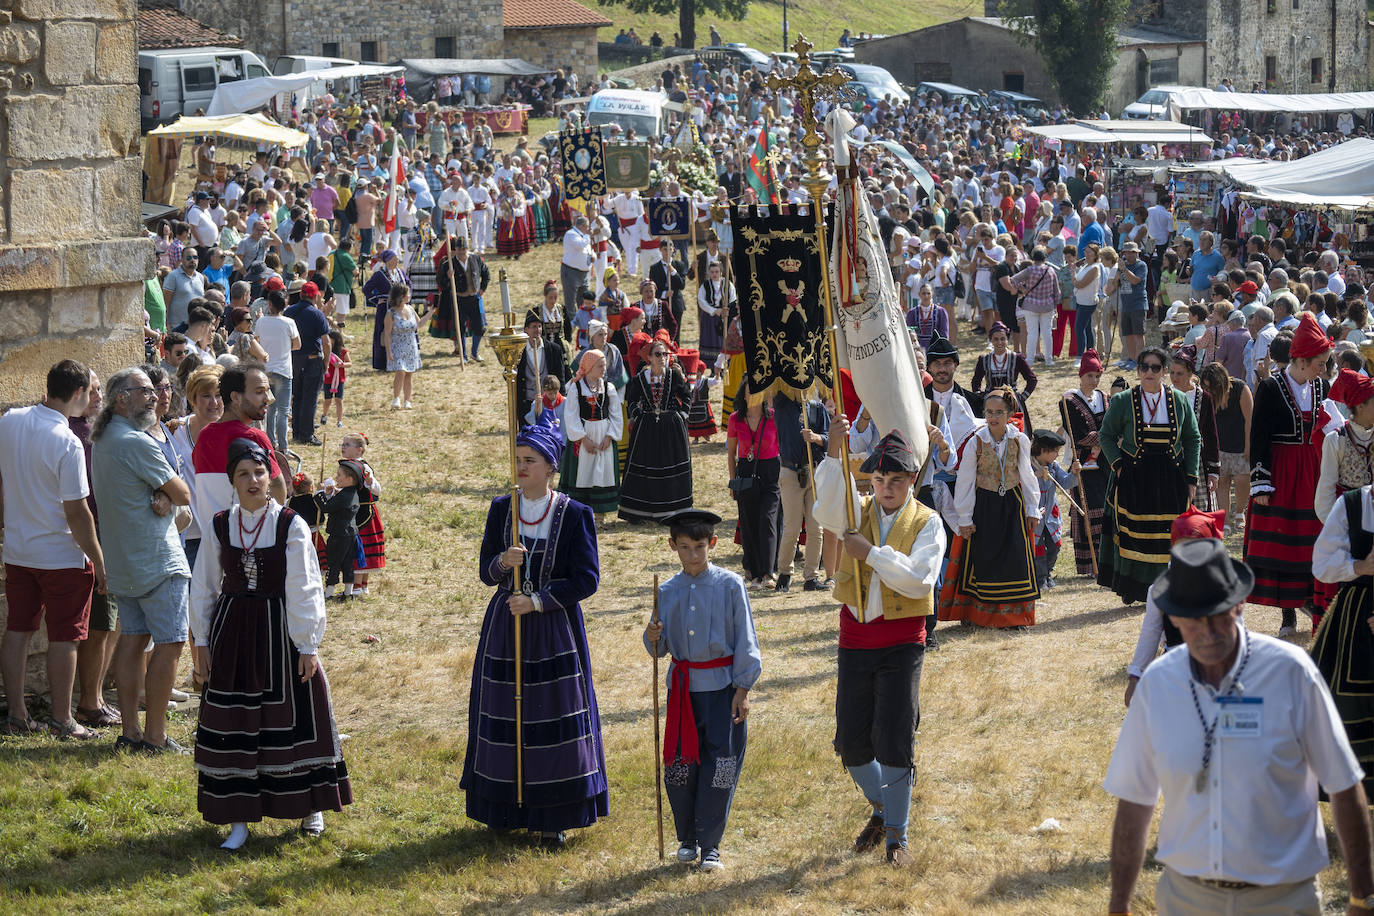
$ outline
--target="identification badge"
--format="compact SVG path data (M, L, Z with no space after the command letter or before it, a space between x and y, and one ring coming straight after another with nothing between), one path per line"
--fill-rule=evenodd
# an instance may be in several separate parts
M1217 731L1221 737L1238 738L1260 738L1263 733L1263 698L1245 697L1218 697L1216 701L1221 707L1218 717Z

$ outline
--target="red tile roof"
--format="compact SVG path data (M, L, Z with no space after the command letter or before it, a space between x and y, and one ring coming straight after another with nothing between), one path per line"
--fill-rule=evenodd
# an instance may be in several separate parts
M599 27L611 25L612 21L574 0L504 0L504 27L508 29L537 29L559 27Z
M139 49L144 50L190 47L213 46L242 47L243 39L216 30L171 8L161 6L152 8L142 7L138 10L136 20Z

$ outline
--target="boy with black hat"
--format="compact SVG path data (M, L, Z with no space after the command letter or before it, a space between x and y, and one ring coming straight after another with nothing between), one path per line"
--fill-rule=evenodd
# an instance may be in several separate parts
M659 587L659 622L647 625L643 641L650 653L671 654L674 660L669 669L668 712L663 746L664 780L680 845L676 861L687 866L699 860L703 872L721 869L719 849L747 745L748 693L761 674L761 657L744 582L739 575L709 563L709 553L716 543L714 528L722 519L708 510L688 508L664 518L670 532L668 543L682 564L682 571Z
M363 469L357 461L345 459L339 461L335 477L336 487L333 493L320 492L315 495L316 502L326 517L327 588L341 583L340 591L333 597L346 598L352 597L354 573L358 550L356 517L360 503L359 491L364 479Z
M926 641L926 618L934 609L934 590L944 557L946 540L943 522L934 511L917 501L912 489L919 473L910 444L898 429L887 433L860 469L871 476L873 495L861 498L840 463L840 445L849 429L842 413L833 420L828 455L816 469L814 514L820 525L840 537L848 557L841 560L833 593L840 604L835 750L872 807L872 816L855 841L855 852L864 852L885 842L888 863L909 867L915 860L907 849L906 830L914 772L914 739L919 720L919 682ZM858 506L857 531L849 530L844 489L850 486L852 505Z
M1035 532L1034 555L1034 570L1042 591L1054 587L1053 573L1061 547L1062 523L1057 501L1057 489L1062 488L1069 493L1077 485L1080 465L1076 456L1068 472L1057 463L1067 441L1054 430L1041 429L1034 432L1031 444L1032 465L1040 482L1039 493L1040 517Z

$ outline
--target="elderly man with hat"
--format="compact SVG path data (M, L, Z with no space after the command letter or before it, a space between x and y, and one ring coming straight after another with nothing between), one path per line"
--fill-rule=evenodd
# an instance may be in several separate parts
M539 308L532 308L527 311L524 321L524 330L528 339L517 366L517 406L522 425L534 402L541 397L543 380L550 375L557 377L561 386L566 386L570 377L569 368L563 341L555 334L545 335L543 317Z
M1256 581L1248 566L1228 557L1220 539L1206 538L1175 545L1168 568L1151 589L1155 603L1180 633L1185 646L1167 653L1144 671L1129 707L1103 785L1119 801L1112 833L1110 913L1129 913L1156 802L1164 797L1156 857L1165 867L1154 896L1161 916L1279 913L1316 915L1323 912L1315 877L1329 862L1325 832L1318 806L1318 786L1327 791L1352 893L1346 914L1374 911L1370 818L1360 768L1317 667L1302 649L1250 631L1242 623L1242 608Z
M919 686L926 641L926 617L933 612L935 588L947 545L941 517L914 497L918 468L911 447L898 429L886 434L860 469L872 475L873 494L861 498L840 462L840 443L846 439L849 425L842 412L833 420L827 456L816 469L814 516L822 527L842 538L846 554L836 574L835 597L840 603L835 749L873 811L855 842L856 853L884 845L888 863L905 868L915 863L907 847L907 825L914 774L914 740L919 721ZM858 530L848 530L844 487L850 487L852 504L859 507Z

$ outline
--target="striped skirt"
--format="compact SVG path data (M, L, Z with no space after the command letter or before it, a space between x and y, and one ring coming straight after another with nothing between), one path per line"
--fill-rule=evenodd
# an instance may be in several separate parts
M297 672L299 655L289 636L283 599L247 595L221 595L213 615L210 636L211 669L200 706L194 756L198 777L198 809L208 823L258 822L264 818L301 819L316 811L339 811L353 800L333 713L327 680L322 666L310 680L302 684Z
M1369 578L1342 583L1316 633L1311 651L1313 659L1329 688L1352 748L1366 774L1364 781L1367 793L1374 790L1374 636L1369 626L1372 584Z
M1126 458L1103 514L1099 547L1099 584L1114 591L1127 604L1145 601L1149 587L1168 564L1173 521L1188 508L1188 477L1164 446L1148 446L1139 459Z
M939 608L939 619L968 621L979 626L996 628L1033 625L1035 621L1035 601L1041 596L1034 572L1031 540L1026 531L1025 506L1020 486L1015 486L1004 495L981 487L976 489L973 519L975 532L965 545L959 568L957 583L950 604Z
M1308 445L1274 445L1272 456L1274 493L1269 494L1269 505L1262 506L1250 500L1244 544L1244 558L1255 574L1255 586L1248 603L1281 608L1299 608L1313 602L1315 580L1312 574L1313 546L1323 526L1314 509L1314 495L1320 469L1320 450Z
M1088 514L1087 523L1077 509L1070 508L1071 528L1076 572L1080 575L1092 575L1095 546L1101 535L1103 510L1106 498L1107 471L1103 469L1093 470L1083 470L1080 475L1082 483L1081 491L1087 502L1084 508ZM1076 490L1074 496L1077 501L1080 494Z
M386 566L385 549L385 531L376 502L375 497L368 500L361 505L358 515L358 536L363 548L364 563L355 567L355 572L378 570Z

